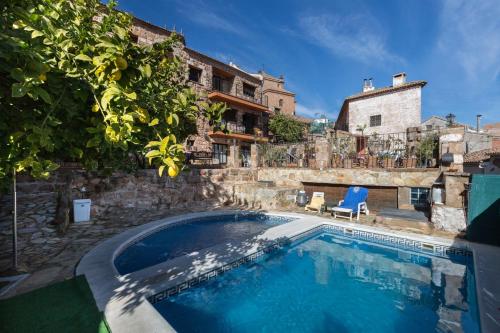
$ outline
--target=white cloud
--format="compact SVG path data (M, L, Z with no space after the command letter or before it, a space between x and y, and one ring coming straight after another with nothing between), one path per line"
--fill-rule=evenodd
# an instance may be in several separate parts
M212 10L212 8L201 1L186 2L180 1L178 7L178 11L188 19L198 24L206 27L223 31L239 35L246 35L249 31L238 25L233 23L235 20L230 20Z
M330 112L323 108L319 107L311 107L303 105L304 104L297 103L296 106L296 114L302 116L310 118L318 118L323 115L325 115L329 118L335 118L336 114Z
M400 62L405 63L403 59L397 55L390 52L387 48L384 36L384 32L379 23L371 15L360 15L342 16L327 14L316 16L306 16L301 18L299 23L303 32L308 39L317 45L327 49L336 56L350 58L365 63L376 62Z
M441 32L438 43L440 51L457 62L462 67L469 79L477 80L477 79L490 81L495 80L500 74L500 3L496 0L484 0L480 1L460 0L449 0L444 3L441 19Z

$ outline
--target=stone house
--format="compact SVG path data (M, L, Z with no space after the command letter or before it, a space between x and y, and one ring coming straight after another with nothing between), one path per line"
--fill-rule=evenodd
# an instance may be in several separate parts
M426 81L414 81L406 82L406 73L401 73L393 75L393 82L392 86L380 88L373 87L372 79L364 80L363 92L347 97L344 101L335 126L335 130L343 130L355 135L361 134L358 128L362 126L364 135L379 134L405 133L408 128L421 126L421 90L426 85Z
M422 131L426 131L437 130L444 128L448 126L448 122L445 118L433 115L433 116L422 122L420 126Z
M228 108L224 115L223 123L229 131L227 132L214 131L206 119L200 117L197 121L197 134L189 136L185 143L186 150L193 163L204 163L226 165L234 167L248 166L250 162L250 144L268 142L268 124L270 112L268 106L263 103L263 79L257 75L253 75L242 70L233 64L227 64L187 47L183 36L180 44L174 53L187 63L186 76L189 85L198 93L211 102L225 102ZM132 36L140 43L150 44L159 42L170 36L172 32L134 17L132 32ZM294 109L294 94L288 92L283 89L282 95L292 95ZM268 92L268 96L273 96L272 92ZM292 107L291 101L286 102ZM276 79L282 83L283 79Z
M283 76L275 77L263 71L259 71L258 74L254 74L254 76L259 78L262 82L263 104L267 106L269 110L275 114L281 113L286 115L295 116L296 102L295 97L295 93L289 91L285 89L285 81Z

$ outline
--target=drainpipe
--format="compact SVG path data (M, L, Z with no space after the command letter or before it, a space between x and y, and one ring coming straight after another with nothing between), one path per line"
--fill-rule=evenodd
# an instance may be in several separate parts
M17 245L17 199L16 178L16 171L14 167L13 170L13 179L12 177L13 183L13 221L12 225L13 239L12 237L13 245L13 268L16 272L18 267Z

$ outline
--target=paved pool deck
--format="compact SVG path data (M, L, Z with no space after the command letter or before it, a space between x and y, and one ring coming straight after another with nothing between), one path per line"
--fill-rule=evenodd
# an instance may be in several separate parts
M166 218L130 229L103 242L83 257L76 270L76 275L85 274L99 309L104 312L112 332L176 332L173 328L153 307L147 298L177 286L191 279L211 273L216 269L234 262L257 251L267 242L272 242L284 237L290 238L321 226L329 226L342 230L347 234L357 232L376 234L380 237L405 239L405 242L422 244L435 250L450 247L473 251L482 332L500 332L500 248L472 243L462 240L410 233L328 218L317 215L277 212L267 212L271 214L294 217L293 221L268 229L262 234L238 244L221 244L183 256L125 275L120 275L114 265L114 259L122 250L138 239L167 226L186 220L213 215L234 214L235 210L229 211L199 212Z

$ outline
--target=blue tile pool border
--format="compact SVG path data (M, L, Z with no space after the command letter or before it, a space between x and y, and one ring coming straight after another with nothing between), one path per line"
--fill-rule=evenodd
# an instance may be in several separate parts
M257 251L226 264L218 267L165 290L148 297L148 301L152 304L158 303L183 291L204 282L214 278L242 265L256 260L266 254L272 253L295 241L317 234L325 232L333 234L345 236L357 240L363 240L378 244L391 246L400 249L410 250L421 254L447 258L451 255L458 256L472 257L472 252L467 249L428 242L420 240L416 240L400 236L392 235L370 231L360 230L353 228L327 224L323 224L298 234L288 237L281 238L262 248Z

